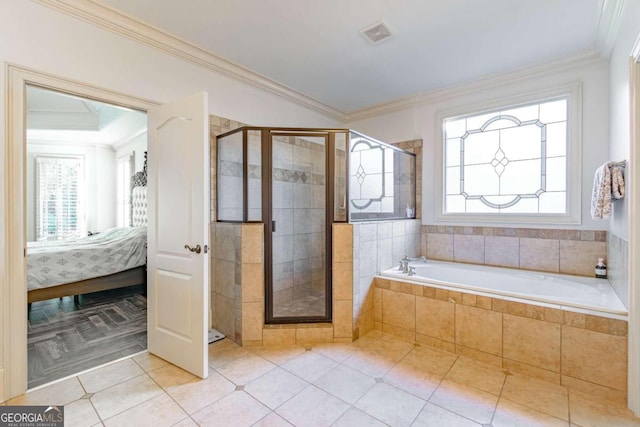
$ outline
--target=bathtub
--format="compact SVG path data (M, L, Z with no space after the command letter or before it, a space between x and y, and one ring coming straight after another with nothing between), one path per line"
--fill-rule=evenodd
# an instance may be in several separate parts
M387 279L398 280L452 290L458 290L479 295L502 298L509 300L554 307L566 310L597 314L626 320L627 310L607 280L576 276L536 272L514 269L428 260L427 262L413 261L409 265L415 268L415 276L409 276L399 271L397 267L381 272L379 276Z

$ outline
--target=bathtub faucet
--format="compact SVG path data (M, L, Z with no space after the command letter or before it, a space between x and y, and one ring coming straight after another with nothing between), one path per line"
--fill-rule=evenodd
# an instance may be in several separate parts
M397 270L402 271L403 274L407 274L410 272L409 269L409 262L412 261L422 261L426 263L427 261L425 257L423 256L415 258L411 258L406 255L405 256L401 261L400 259L399 269Z

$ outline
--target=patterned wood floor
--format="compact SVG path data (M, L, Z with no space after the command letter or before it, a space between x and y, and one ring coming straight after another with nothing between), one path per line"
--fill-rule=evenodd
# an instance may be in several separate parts
M146 298L142 294L143 290L141 286L126 288L94 293L81 297L81 307L75 306L72 297L33 303L28 322L28 387L32 388L146 349L147 336L146 332L147 322Z

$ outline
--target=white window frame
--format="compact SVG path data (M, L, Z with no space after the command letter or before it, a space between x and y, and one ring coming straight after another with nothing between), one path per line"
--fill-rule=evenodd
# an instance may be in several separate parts
M132 192L130 186L132 178L135 172L135 151L130 151L117 157L116 162L116 210L117 208L116 222L118 227L131 227L131 196ZM128 182L125 182L124 176L120 175L120 163L129 163L129 171Z
M565 225L581 225L581 168L582 158L581 154L582 144L582 83L576 82L571 84L508 97L496 98L486 102L439 111L435 115L435 212L435 220L439 223L483 223ZM566 176L566 213L562 214L527 213L445 213L445 176L444 121L455 117L478 114L553 100L562 97L567 98L567 144L566 159L567 163Z

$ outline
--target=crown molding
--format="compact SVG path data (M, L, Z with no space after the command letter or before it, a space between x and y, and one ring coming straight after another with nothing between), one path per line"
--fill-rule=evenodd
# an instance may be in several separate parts
M601 0L602 4L600 10L594 46L594 50L600 54L604 58L608 59L611 54L619 28L621 15L625 4L625 0Z
M511 72L493 75L467 83L459 85L416 94L349 113L345 116L347 124L354 121L413 108L417 106L443 101L477 92L496 88L517 83L523 81L542 77L551 74L574 68L605 61L597 52L590 52L535 66L524 67Z
M154 26L150 25L93 0L32 0L42 5L86 22L98 27L148 46L197 65L201 66L224 76L268 92L324 115L345 122L345 113L330 106L241 66L211 53L206 50L166 32Z
M101 149L112 151L115 151L114 147L110 144L93 142L80 143L71 141L58 140L54 139L28 139L27 143L28 147L31 146L36 146L51 147L53 146L74 148L79 150L92 148Z

